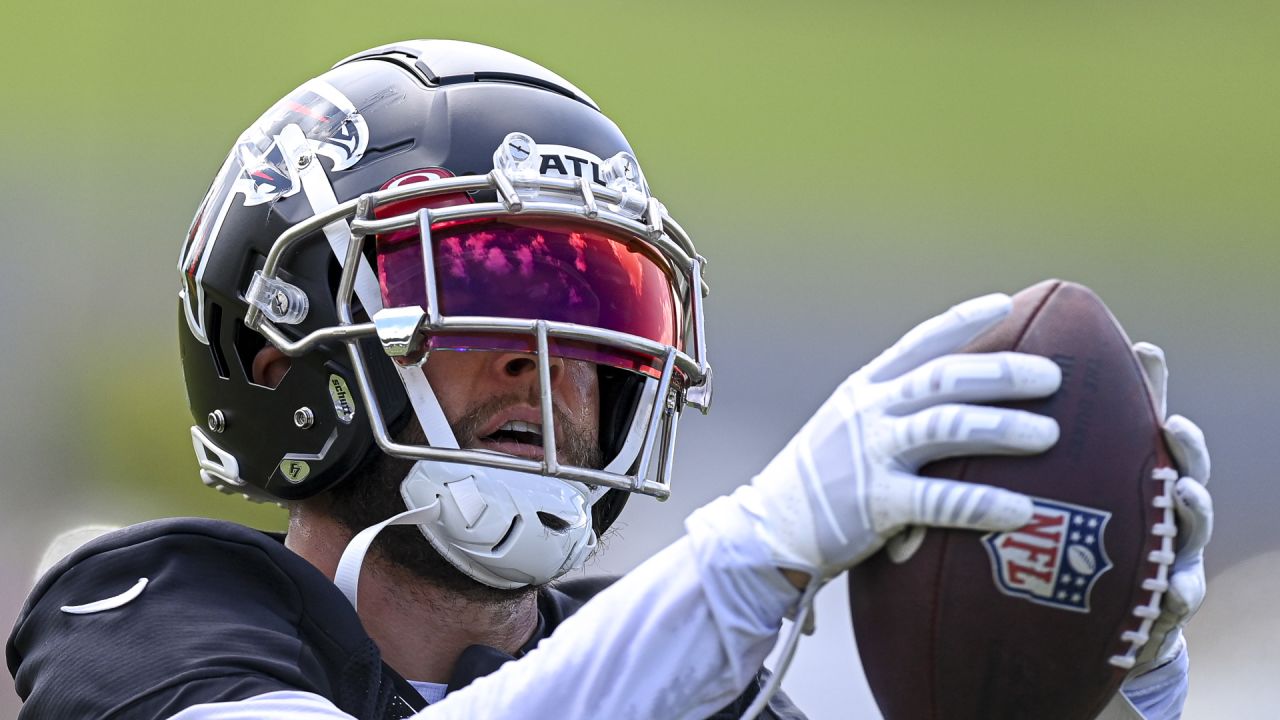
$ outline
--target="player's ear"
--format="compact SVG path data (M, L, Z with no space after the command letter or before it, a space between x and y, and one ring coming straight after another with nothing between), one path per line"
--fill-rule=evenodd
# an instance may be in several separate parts
M272 345L268 343L255 354L251 369L252 383L273 389L277 387L291 366L291 358Z

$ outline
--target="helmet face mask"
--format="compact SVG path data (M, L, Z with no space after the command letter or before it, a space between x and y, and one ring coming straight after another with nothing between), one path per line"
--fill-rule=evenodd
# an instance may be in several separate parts
M205 483L257 499L297 501L346 480L375 452L418 461L400 489L409 509L439 504L438 518L417 524L438 551L474 579L501 588L546 582L580 562L595 544L591 507L609 491L668 496L677 419L685 403L707 409L711 381L702 328L702 263L687 235L651 194L622 134L574 87L528 61L485 47L440 41L419 41L370 51L347 61L278 102L234 147L197 215L180 259L184 365L194 418L193 438ZM528 352L536 360L543 449L540 460L459 446L420 365L434 351ZM604 467L560 464L550 368L553 358L591 361L600 367ZM293 359L290 370L275 389L257 385L248 369L254 353L268 342ZM471 78L500 73L508 81L432 84L431 66L467 75L455 51L466 45ZM397 443L395 432L416 415L427 444Z

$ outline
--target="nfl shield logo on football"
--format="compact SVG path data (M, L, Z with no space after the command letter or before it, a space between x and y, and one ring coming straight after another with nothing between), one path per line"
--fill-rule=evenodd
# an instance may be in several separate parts
M1040 604L1078 612L1088 612L1090 593L1098 578L1113 566L1104 549L1104 531L1111 514L1105 511L1033 497L1034 509L1033 519L1026 525L1013 531L986 534L982 540L991 560L995 584L1002 593Z

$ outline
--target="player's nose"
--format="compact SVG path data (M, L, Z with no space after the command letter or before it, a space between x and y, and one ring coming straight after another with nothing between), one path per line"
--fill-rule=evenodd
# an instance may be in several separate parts
M528 382L537 383L539 379L538 357L527 353L508 352L496 353L491 365L492 372L504 382ZM562 358L551 356L548 365L551 387L555 388L564 376L564 368L565 362Z

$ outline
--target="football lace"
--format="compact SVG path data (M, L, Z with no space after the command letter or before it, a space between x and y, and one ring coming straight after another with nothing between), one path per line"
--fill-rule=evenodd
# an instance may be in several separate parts
M1161 614L1161 601L1169 586L1170 567L1175 559L1174 542L1177 532L1174 516L1172 492L1179 475L1173 468L1161 467L1152 471L1151 480L1162 483L1162 490L1152 501L1153 506L1162 513L1162 519L1152 526L1151 534L1160 538L1160 547L1148 554L1148 561L1157 566L1156 576L1143 580L1142 589L1151 593L1147 603L1134 607L1132 614L1142 620L1138 629L1124 631L1121 635L1121 641L1130 645L1125 654L1113 655L1108 661L1110 665L1127 670L1134 668L1139 653L1150 639L1150 631L1155 621Z

